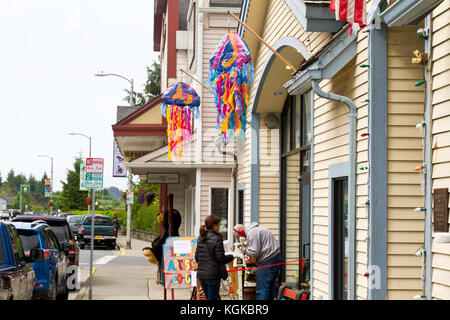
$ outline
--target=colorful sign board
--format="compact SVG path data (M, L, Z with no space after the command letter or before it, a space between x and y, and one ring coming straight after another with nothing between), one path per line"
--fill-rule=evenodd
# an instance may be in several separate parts
M86 166L86 165L82 163L80 166L80 190L88 190L85 185Z
M127 204L134 204L134 192L127 192L126 201Z
M50 197L52 196L51 183L51 179L45 179L45 197Z
M104 159L102 158L86 158L86 173L103 173L104 161Z
M104 158L86 158L85 167L85 187L89 189L102 189L103 185L103 178Z
M113 157L113 177L127 177L127 171L125 166L123 162L124 159L116 142L115 140L114 142Z
M168 237L163 247L163 267L164 275L162 284L166 289L189 288L196 286L196 273L193 269L194 265L195 255L198 239L197 237Z

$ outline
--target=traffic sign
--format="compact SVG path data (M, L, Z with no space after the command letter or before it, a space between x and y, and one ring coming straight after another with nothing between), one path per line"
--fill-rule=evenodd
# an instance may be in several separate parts
M86 158L86 173L103 173L104 161L104 159L102 158Z
M21 183L21 192L29 192L30 190L30 186L28 185L22 185Z
M103 174L101 173L90 173L86 172L85 181L85 187L89 189L101 189L103 186Z

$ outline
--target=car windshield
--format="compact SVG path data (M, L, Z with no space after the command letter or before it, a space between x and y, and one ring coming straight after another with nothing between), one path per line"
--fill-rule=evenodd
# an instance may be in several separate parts
M96 224L94 225L105 226L112 226L113 224L111 218L107 217L95 217L94 223ZM85 224L90 225L91 223L91 217L87 217L86 219L85 217L84 224L87 225Z
M68 217L68 222L71 223L76 223L80 221L81 220L81 216L72 216Z
M34 248L40 248L40 245L37 233L35 231L29 230L25 230L17 229L19 236L22 243L23 249L25 251L30 250Z
M54 225L49 227L51 228L51 229L57 238L60 243L65 242L69 242L69 240L71 240L70 232L67 226L68 225Z

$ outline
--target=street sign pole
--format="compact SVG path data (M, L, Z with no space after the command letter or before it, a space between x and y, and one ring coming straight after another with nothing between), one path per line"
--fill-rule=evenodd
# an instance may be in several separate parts
M22 213L22 186L20 189L20 210Z
M91 238L90 259L90 272L89 293L89 300L92 300L92 292L93 272L93 258L94 246L94 242L95 234L94 236L95 218L95 189L92 189L92 202L93 206L91 207L92 211L91 224Z
M93 274L93 258L95 238L95 190L103 187L103 173L104 159L100 158L87 158L86 161L86 172L85 187L91 189L92 194L91 217L91 232L90 237L91 237L90 260L90 269L89 292L89 300L92 300Z

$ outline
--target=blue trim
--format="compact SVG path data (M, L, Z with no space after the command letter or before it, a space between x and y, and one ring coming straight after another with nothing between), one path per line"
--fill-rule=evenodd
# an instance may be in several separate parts
M279 52L285 47L292 47L299 51L299 54L303 56L305 60L309 59L311 55L306 46L299 40L293 37L283 37L275 42L272 47L273 47L275 51ZM275 59L277 58L275 54L271 52L267 57L263 68L263 72L261 77L259 81L253 105L252 111L256 113L256 111L260 96L261 96L264 83L267 76Z
M299 72L294 76L294 78L285 83L284 86L290 95L295 95L300 94L311 88L311 81L314 79L330 79L355 57L357 52L357 36L355 35L350 36L346 33L343 33L331 43L324 50L306 69Z
M262 93L262 89L266 78L276 57L272 52L266 59L262 75L258 83L258 87L256 89L256 93L252 108L252 115L251 124L252 128L251 143L251 165L250 180L251 178L250 187L251 191L250 216L251 222L258 222L259 218L259 173L260 169L259 160L259 143L260 115L256 112L259 100ZM273 48L278 52L282 50L285 47L289 46L294 48L299 51L302 56L307 59L311 56L308 50L301 41L293 37L283 37L274 43Z
M329 198L328 196L329 203L328 228L329 232L328 237L328 273L329 279L328 284L329 300L334 300L334 292L333 288L334 280L333 274L334 266L333 252L334 248L334 240L333 224L334 218L333 214L334 210L334 179L349 177L350 171L349 165L350 166L349 162L337 163L339 164L330 165L328 169L329 179ZM349 262L352 261L349 256ZM352 254L350 251L350 255Z
M387 299L387 221L388 216L387 211L388 205L387 184L387 171L388 167L387 150L387 115L388 111L387 96L387 28L383 23L379 29L373 28L369 34L369 112L368 116L369 126L369 210L369 214L368 233L369 237L368 250L368 267L370 268L368 281L372 281L372 284L368 283L368 300L383 300ZM379 271L377 275L378 279L374 278L372 272L375 266ZM375 280L379 287L371 287Z
M337 21L334 14L329 9L329 4L315 3L309 0L309 2L301 0L284 0L286 4L292 12L302 26L305 31L312 32L336 32L340 30L345 24L345 22Z
M382 11L381 16L388 27L392 27L406 25L415 25L425 18L425 16L432 12L437 6L443 2L443 0L398 0L390 6L383 12Z
M260 164L259 159L259 129L260 115L252 112L251 127L252 125L251 144L251 154L250 191L250 222L258 222L259 218L259 169Z

